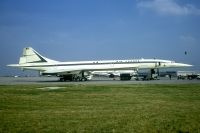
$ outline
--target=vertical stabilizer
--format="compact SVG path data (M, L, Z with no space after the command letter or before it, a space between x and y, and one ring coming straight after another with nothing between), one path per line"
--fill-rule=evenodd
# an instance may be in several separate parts
M51 60L45 57L44 57L37 52L32 48L30 47L25 48L23 49L23 53L21 57L20 56L19 64L32 63L36 63L51 62L56 62L53 60Z

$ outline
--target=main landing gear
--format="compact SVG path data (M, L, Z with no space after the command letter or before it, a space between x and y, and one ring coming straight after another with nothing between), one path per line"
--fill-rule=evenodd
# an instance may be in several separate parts
M73 74L63 75L60 77L60 81L62 82L67 81L87 81L87 79L84 75L84 71L83 71L78 74Z

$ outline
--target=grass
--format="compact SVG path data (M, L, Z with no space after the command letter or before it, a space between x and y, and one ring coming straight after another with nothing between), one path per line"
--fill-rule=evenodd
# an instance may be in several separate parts
M200 132L200 84L189 84L185 85L71 85L61 86L64 88L54 89L40 89L45 85L0 85L0 132L21 132L19 133L28 132L67 132L71 133L82 132L104 133L115 132L119 133L124 132L137 132L135 133L154 132L179 133Z

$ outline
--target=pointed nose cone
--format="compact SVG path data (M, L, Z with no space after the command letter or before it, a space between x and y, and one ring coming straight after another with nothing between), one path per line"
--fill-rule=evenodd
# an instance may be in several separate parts
M193 65L181 63L174 63L173 66L176 67L192 67Z

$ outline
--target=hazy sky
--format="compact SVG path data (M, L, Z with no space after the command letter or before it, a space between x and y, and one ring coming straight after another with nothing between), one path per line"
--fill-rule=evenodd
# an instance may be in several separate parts
M146 58L157 58L173 60L180 62L196 65L200 69L199 61L200 57L200 0L0 0L0 75L5 75L13 73L20 73L19 70L7 67L4 65L9 64L17 63L24 47L30 46L43 55L49 58L62 61L84 60L117 59ZM183 54L187 50L187 55Z

